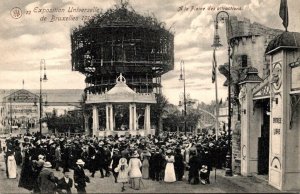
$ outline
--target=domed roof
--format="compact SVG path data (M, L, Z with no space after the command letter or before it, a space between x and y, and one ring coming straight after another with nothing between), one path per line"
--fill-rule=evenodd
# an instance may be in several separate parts
M300 33L296 32L283 32L283 33L277 36L272 40L269 43L266 49L266 53L268 54L278 49L283 47L288 48L300 48Z
M123 75L121 73L120 75L116 80L116 85L111 89L107 92L107 94L112 95L116 94L121 95L131 94L135 94L136 92L131 89L126 83L126 81L125 77L121 76Z

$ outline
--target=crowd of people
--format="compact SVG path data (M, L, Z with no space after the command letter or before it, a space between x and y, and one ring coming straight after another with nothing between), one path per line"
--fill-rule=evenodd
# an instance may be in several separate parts
M17 166L20 165L21 169L18 186L25 188L36 193L70 193L73 186L76 188L78 193L85 193L86 183L90 182L90 178L95 178L98 176L102 178L113 176L114 182L122 184L121 191L124 191L127 182L132 189L141 189L143 184L143 179L149 179L153 181L163 181L167 183L186 180L190 184L210 184L210 171L214 168L221 168L224 166L227 150L226 132L221 131L217 138L212 134L200 134L187 136L182 134L168 134L156 136L118 136L98 137L78 136L70 138L66 137L58 137L54 135L40 136L25 136L21 139L13 137L7 138L5 153L6 173L8 178L17 178ZM63 172L64 176L60 178L54 176L54 170ZM184 175L186 171L188 171L186 179ZM73 178L71 173L73 170Z

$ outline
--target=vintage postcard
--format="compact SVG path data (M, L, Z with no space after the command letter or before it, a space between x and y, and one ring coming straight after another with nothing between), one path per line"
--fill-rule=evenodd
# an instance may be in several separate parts
M1 55L0 68L0 193L29 193L33 192L68 193L108 193L131 192L161 193L270 192L299 191L300 165L299 152L300 35L300 1L296 0L101 0L1 0L0 5L0 51Z

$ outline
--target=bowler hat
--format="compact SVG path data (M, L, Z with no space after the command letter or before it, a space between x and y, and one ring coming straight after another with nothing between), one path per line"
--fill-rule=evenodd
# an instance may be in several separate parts
M76 164L80 165L84 165L85 163L82 159L78 159L76 163Z

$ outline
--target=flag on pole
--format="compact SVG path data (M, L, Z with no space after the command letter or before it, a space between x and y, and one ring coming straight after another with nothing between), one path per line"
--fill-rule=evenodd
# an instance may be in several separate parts
M215 49L213 50L213 54L212 69L212 83L214 83L216 78L216 66L217 66L215 53Z
M282 23L285 28L286 32L287 30L288 25L289 21L288 14L288 9L287 0L281 0L279 14L280 18L281 17L283 21Z

